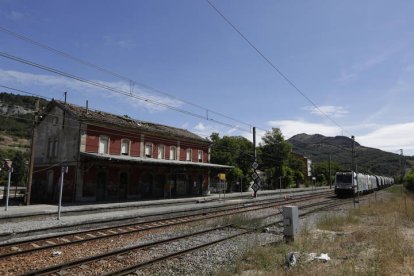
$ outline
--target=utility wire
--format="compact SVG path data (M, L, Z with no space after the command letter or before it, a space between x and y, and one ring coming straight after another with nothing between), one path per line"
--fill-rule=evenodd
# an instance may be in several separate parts
M210 113L220 116L241 124L246 125L252 128L252 124L244 122L238 119L236 119L224 114L207 108L202 106L176 97L171 94L161 91L155 88L122 75L98 65L92 63L79 58L69 54L63 51L49 46L43 43L36 41L33 39L0 26L0 31L42 48L61 56L79 63L91 68L95 69L113 76L128 82L130 85L130 93L132 94L134 84L138 84L144 88L172 98L183 102L187 104L205 111L207 114Z
M30 61L19 57L8 54L4 52L0 52L0 56L28 65L47 71L75 80L110 91L137 99L141 101L167 108L172 110L201 119L214 122L230 128L234 128L245 131L250 132L250 129L246 129L239 126L231 124L214 119L186 110L172 106L168 104L164 103L148 98L119 89L99 82L90 80L71 74L62 71L43 65Z
M315 102L310 99L303 91L296 86L294 82L287 77L273 62L268 58L249 40L231 21L214 5L208 0L205 1L226 21L226 23L230 25L248 44L267 62L278 74L290 84L293 88L322 114L333 123L337 126L343 131L351 135L351 134L340 125L332 118L318 107Z

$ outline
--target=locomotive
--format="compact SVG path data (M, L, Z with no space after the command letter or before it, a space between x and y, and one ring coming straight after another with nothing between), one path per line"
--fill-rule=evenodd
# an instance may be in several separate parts
M390 177L381 176L375 175L368 175L351 171L349 172L337 172L335 178L335 193L338 197L345 196L352 196L358 194L370 193L376 190L379 190L394 184L394 178Z

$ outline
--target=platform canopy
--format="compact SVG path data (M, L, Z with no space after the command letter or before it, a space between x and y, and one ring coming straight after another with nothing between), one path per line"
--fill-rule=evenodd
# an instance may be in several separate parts
M81 152L81 155L87 157L95 159L105 160L112 161L118 161L133 162L146 164L151 165L149 164L164 165L187 166L202 167L206 168L229 169L233 168L233 166L199 162L185 161L172 160L160 159L141 157L135 157L123 155L115 155L95 153L89 153Z

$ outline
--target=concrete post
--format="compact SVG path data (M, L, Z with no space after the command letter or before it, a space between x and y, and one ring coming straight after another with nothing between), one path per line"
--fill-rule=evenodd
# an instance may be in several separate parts
M283 230L285 240L289 241L293 241L295 237L299 232L299 218L298 207L296 206L283 206L282 210L283 216L284 232Z

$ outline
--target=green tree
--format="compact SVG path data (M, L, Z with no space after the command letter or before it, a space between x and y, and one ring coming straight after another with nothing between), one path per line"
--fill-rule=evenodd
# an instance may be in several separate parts
M260 143L259 148L260 169L265 171L267 176L268 181L268 185L273 188L279 187L278 186L279 177L285 177L284 169L286 165L290 151L291 151L291 145L285 141L283 136L279 128L272 128L272 130L267 132L262 138L262 142ZM289 181L285 180L287 181L283 181L285 188Z
M293 174L293 181L294 181L296 185L294 186L299 187L300 184L304 182L305 178L305 175L307 171L307 167L305 164L305 160L302 158L296 155L297 154L290 153L288 159L288 165L290 169L291 167Z
M243 190L246 190L249 184L252 171L251 165L253 161L253 144L246 138L239 136L225 136L221 139L218 133L212 133L210 137L212 142L211 151L211 162L213 163L233 166L234 168L226 172L226 176L228 184L228 191L236 189L236 182L240 182L241 179L243 183ZM218 172L214 171L212 172L215 174Z
M25 182L27 174L27 169L26 162L28 157L27 155L29 154L18 151L15 155L13 159L13 171L12 178L13 184L19 186L23 186Z
M404 177L404 184L407 189L414 192L414 169L410 169Z

